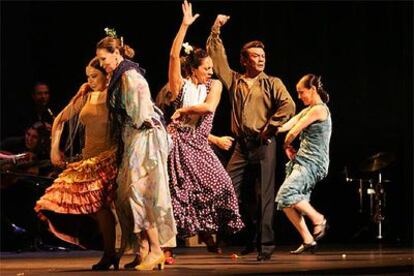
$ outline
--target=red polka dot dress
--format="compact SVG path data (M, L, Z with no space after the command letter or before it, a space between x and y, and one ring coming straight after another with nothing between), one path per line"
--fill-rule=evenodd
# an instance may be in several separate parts
M230 178L220 161L208 144L208 136L212 128L214 114L210 113L202 116L192 125L181 123L172 123L167 127L173 141L173 146L169 155L168 165L170 180L170 188L174 215L177 225L178 234L183 237L193 236L201 231L212 233L220 232L235 233L244 227L239 211L237 198ZM175 102L176 109L181 107L183 102L183 90L188 89L186 81ZM207 94L210 89L210 81L207 85ZM198 93L197 89L192 93Z

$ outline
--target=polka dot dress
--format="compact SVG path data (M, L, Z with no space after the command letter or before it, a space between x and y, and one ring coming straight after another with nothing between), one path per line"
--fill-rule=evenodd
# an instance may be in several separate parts
M179 123L172 123L167 127L173 141L173 147L170 153L168 165L170 180L170 187L174 216L176 220L178 233L182 238L194 235L201 231L212 233L220 231L234 233L242 229L244 225L240 217L237 198L230 178L226 171L208 143L208 136L211 130L214 114L208 114L201 117L194 126L185 126ZM182 107L182 91L186 89L185 85L175 101L175 107ZM207 91L210 91L210 81L207 85Z

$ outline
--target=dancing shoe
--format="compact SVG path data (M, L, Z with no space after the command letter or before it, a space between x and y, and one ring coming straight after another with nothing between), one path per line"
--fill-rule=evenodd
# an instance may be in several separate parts
M240 255L243 255L241 256L249 254L255 251L255 247L253 245L249 245L247 246L243 249L240 251Z
M145 263L145 260L139 265L136 267L136 270L152 270L155 268L159 268L157 269L162 270L164 269L165 261L165 257L163 253L158 257L160 258L155 259L153 262ZM147 257L149 256L148 254Z
M272 253L273 252L262 252L258 254L257 257L257 261L267 261L271 259Z
M302 243L296 250L292 251L289 252L292 254L302 254L303 252L310 251L311 253L315 253L317 247L317 243L318 242L314 241L310 243Z
M207 247L207 251L213 253L222 254L222 250L218 245L218 243L214 241L213 236L210 234L203 233L199 233L199 242L203 242L205 243Z
M324 219L322 222L322 223L314 225L313 236L315 241L317 241L324 237L325 236L327 231L329 227L329 225L326 219L324 217Z
M114 270L119 270L119 263L120 259L118 256L114 255L110 257L104 255L98 263L93 265L91 269L96 271L109 270L113 265Z
M135 254L135 257L133 261L126 264L124 266L125 269L135 269L135 267L141 263L142 259L140 255L139 254Z

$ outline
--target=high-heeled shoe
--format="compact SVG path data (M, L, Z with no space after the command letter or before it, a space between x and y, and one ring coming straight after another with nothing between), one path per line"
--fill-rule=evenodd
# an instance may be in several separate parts
M93 265L92 268L92 270L98 271L103 270L109 270L113 265L114 270L119 270L119 263L120 259L119 256L114 255L109 257L104 255L98 263Z
M140 255L139 254L135 254L135 257L133 261L125 264L124 267L126 269L135 269L135 267L141 263L142 259Z
M315 253L317 246L317 242L315 241L312 242L307 244L308 243L302 243L296 250L292 251L289 252L292 254L302 254L303 252L310 251L311 253Z
M136 270L153 270L154 268L158 268L159 270L163 270L164 268L165 262L165 258L164 254L161 254L159 258L154 260L153 262L145 263L145 260L139 265L136 267ZM147 257L149 256L148 254Z
M207 251L213 253L222 254L222 250L218 245L218 243L214 241L213 236L210 234L202 233L204 234L199 233L199 243L203 242L205 243L207 247Z
M324 237L326 234L327 229L328 231L329 225L326 219L324 217L324 219L322 222L322 223L314 225L313 236L315 241L317 241Z

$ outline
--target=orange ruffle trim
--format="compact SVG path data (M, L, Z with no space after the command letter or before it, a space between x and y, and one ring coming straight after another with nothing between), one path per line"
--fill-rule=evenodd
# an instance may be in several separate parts
M47 188L45 194L38 200L34 209L37 213L43 210L49 210L56 213L67 214L90 214L99 211L103 206L107 206L114 200L116 191L116 183L117 169L115 155L115 150L108 150L94 157L69 164L65 170L61 173L51 186Z

